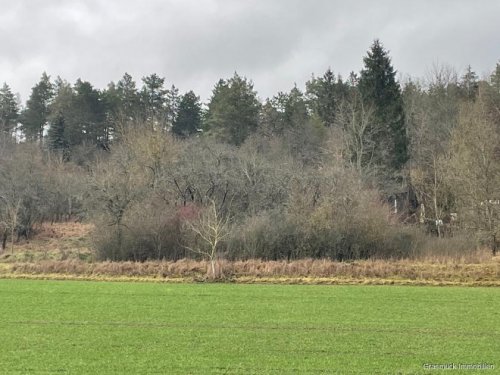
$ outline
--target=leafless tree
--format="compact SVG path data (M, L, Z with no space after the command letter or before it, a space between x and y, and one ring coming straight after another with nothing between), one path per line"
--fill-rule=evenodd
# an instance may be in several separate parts
M500 147L500 130L487 106L480 96L474 103L464 104L461 111L459 124L453 135L450 150L450 180L457 198L460 210L458 213L460 221L467 227L482 235L484 240L490 245L494 254L496 254L500 236L500 156L498 151Z
M353 89L353 91L348 99L342 101L339 105L336 117L336 123L337 127L343 130L343 140L345 143L345 149L348 153L347 158L360 173L371 168L374 150L376 146L374 139L376 129L371 126L374 119L374 109L372 106L365 104L360 94L357 89Z
M195 245L185 247L187 249L206 258L210 261L211 269L211 276L216 279L216 262L218 258L221 244L226 240L230 233L230 219L228 215L223 215L217 207L215 201L211 201L207 207L201 211L199 217L193 220L189 220L185 222L186 228L193 233L198 241Z

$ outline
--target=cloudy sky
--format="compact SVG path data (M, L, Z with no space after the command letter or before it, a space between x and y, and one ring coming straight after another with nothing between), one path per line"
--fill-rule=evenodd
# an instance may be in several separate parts
M328 67L345 76L362 68L362 59L373 40L378 37L391 54L394 66L401 74L424 77L435 64L451 64L461 73L468 64L481 76L492 70L500 58L500 0L412 0L343 1L329 0L40 0L0 0L0 83L5 81L25 100L44 70L54 78L58 75L73 83L79 77L103 89L110 80L117 81L127 71L139 82L141 77L154 72L165 77L169 85L173 83L183 91L192 89L204 99L208 97L216 81L231 76L235 71L252 79L261 98L274 95L278 90L289 90L295 83L302 88L313 72L320 76Z

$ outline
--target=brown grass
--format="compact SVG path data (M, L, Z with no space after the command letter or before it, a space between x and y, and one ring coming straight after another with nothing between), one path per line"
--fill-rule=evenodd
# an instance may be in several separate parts
M370 260L350 262L339 262L309 259L293 261L264 261L260 260L232 261L222 260L218 262L218 281L251 282L310 283L325 284L336 283L361 284L365 283L390 284L475 285L500 285L500 258L490 258L480 262L467 260L429 259L424 261L404 260ZM47 275L89 279L128 278L150 280L173 280L204 281L210 279L210 262L184 259L176 262L163 261L137 262L98 262L92 263L76 260L28 262L16 262L0 269L0 274L4 277L31 277Z
M91 224L73 222L65 222L63 223L45 223L35 228L35 236L29 240L22 240L15 243L12 251L10 243L0 256L0 262L12 262L23 261L30 262L44 260L87 259L86 260L92 259L94 252L91 248L90 234L95 227Z
M42 240L45 239L75 237L85 237L89 235L94 228L93 224L84 223L76 222L64 222L60 223L45 223L40 226L37 231L37 238Z
M422 254L419 258L403 260L367 260L347 262L307 259L292 261L271 261L255 260L237 261L219 260L217 268L218 281L252 283L256 282L277 283L320 284L394 284L427 285L500 285L500 257L492 258L490 250L482 249L465 253L459 250L456 244L450 243L448 251L439 256ZM120 262L94 262L94 253L90 245L90 235L93 229L92 224L70 223L43 224L38 230L34 239L16 244L12 255L8 248L0 257L0 278L36 278L102 280L127 280L192 282L209 280L211 272L209 262L186 259L178 261ZM442 247L443 243L434 241L430 244ZM427 254L436 254L431 245Z

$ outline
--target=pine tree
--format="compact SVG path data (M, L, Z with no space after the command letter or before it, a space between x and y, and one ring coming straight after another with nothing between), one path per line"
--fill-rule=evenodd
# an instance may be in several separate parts
M279 112L275 106L273 100L268 98L265 102L261 109L259 119L259 131L260 133L268 136L282 133L283 129L282 120L282 113Z
M113 134L117 136L116 130L122 129L123 127L137 122L145 117L141 115L140 99L135 82L129 74L125 73L121 79L116 83L110 82L105 90L101 92L101 98L105 115L106 130L109 138Z
M78 116L75 112L75 101L76 93L73 88L68 82L58 78L55 84L55 96L49 108L50 112L48 117L48 121L50 125L49 132L52 127L57 127L56 123L63 121L64 123L64 137L68 148L75 145L81 144L83 141L80 125L78 120Z
M143 86L140 94L144 118L145 121L153 125L163 124L166 120L166 115L165 110L167 90L164 87L165 79L160 77L156 74L152 74L142 78Z
M400 170L408 159L408 141L406 131L403 104L400 87L395 78L396 73L391 64L391 60L387 52L379 41L376 39L364 59L364 66L359 81L359 88L365 103L373 105L375 109L374 120L370 130L378 147L374 154L374 162L389 172Z
M190 91L185 94L181 98L178 110L178 114L173 124L172 131L175 134L182 137L186 137L196 133L201 127L201 109L200 98L192 91Z
M166 99L166 126L167 130L173 127L174 123L175 123L179 113L179 108L181 100L179 96L179 90L173 84L167 92Z
M296 128L303 126L309 121L309 115L305 99L303 94L295 85L291 91L287 94L285 98L284 109L284 117L285 123L287 127Z
M56 95L50 107L50 111L49 122L52 127L63 118L64 124L64 131L65 137L68 147L79 145L84 143L90 145L97 145L106 149L109 139L109 133L108 122L106 122L104 100L103 102L101 92L97 90L88 82L78 79L73 87L68 83L62 80L58 82Z
M18 105L16 99L9 86L5 82L3 86L0 90L0 136L12 136L17 126L17 122L19 114L19 110Z
M474 100L478 93L479 88L478 77L476 73L472 69L469 64L466 69L466 72L462 78L459 86L461 87L463 97L467 100Z
M491 76L490 79L492 87L494 88L497 93L500 93L500 63L497 63L496 66L495 70Z
M30 97L27 102L26 108L21 115L21 128L27 139L32 140L42 140L43 136L44 128L47 124L49 112L49 107L53 94L53 90L54 88L50 81L50 77L44 72L38 84L33 87Z
M116 86L116 89L119 100L118 112L126 119L129 120L136 119L138 116L140 99L136 84L131 75L125 73L120 81L119 80Z
M90 82L78 79L74 86L75 95L72 102L71 112L72 116L70 124L81 137L81 141L74 143L77 144L84 142L91 144L98 145L104 148L107 148L108 136L109 130L105 121L105 110L100 91L94 88Z
M310 107L314 115L318 117L322 121L325 126L329 127L334 124L339 101L340 101L345 97L347 89L340 76L336 78L332 70L328 69L323 76L318 78L314 77L306 83L306 93Z
M215 87L208 107L208 111L206 119L206 125L209 131L217 136L224 141L236 145L242 144L247 137L257 129L259 119L260 103L257 98L257 94L253 88L253 83L235 73L233 77L228 80L219 80Z

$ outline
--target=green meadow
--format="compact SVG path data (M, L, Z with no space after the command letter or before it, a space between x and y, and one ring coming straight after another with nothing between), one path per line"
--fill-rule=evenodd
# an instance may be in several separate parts
M424 368L424 364L486 364L496 366L479 372L486 374L500 372L500 288L374 286L331 286L139 283L60 281L0 280L0 373L11 374L338 374L421 374L450 372L446 370ZM476 372L469 370L453 370L452 374Z

